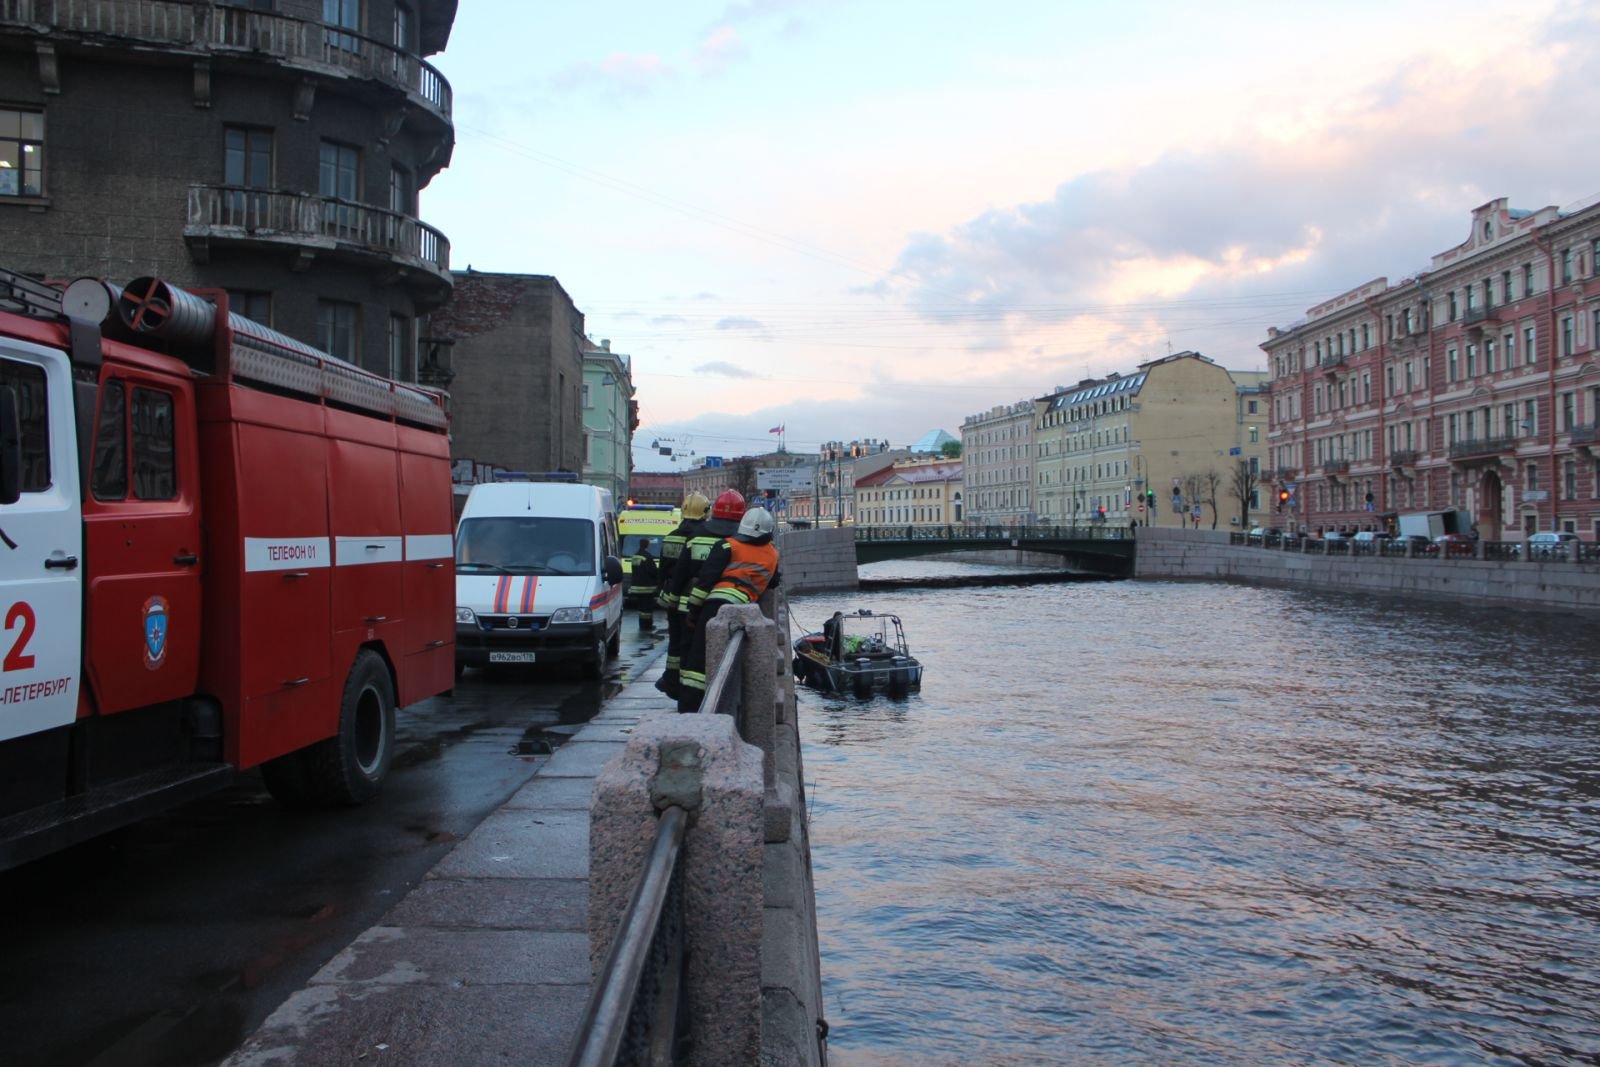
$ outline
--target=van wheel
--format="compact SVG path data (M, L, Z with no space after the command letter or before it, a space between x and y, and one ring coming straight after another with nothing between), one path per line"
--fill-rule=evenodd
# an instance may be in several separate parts
M395 726L395 697L386 664L375 652L364 648L356 657L344 689L337 735L305 750L305 765L311 785L322 804L349 805L364 803L374 797L388 771L393 754Z
M614 658L620 654L621 640L621 623L611 635L606 645L606 652L609 657Z
M605 675L605 669L607 658L607 641L603 636L597 639L590 655L584 665L584 673L589 677L596 680L603 680Z

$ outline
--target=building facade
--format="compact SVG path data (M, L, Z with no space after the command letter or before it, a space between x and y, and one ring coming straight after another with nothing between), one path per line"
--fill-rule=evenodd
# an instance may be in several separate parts
M631 361L629 357L611 350L609 339L602 339L598 345L586 344L583 353L582 405L586 438L582 477L585 482L610 489L616 501L627 499L632 476L632 435L637 426L637 402L631 376Z
M962 461L936 458L913 458L891 463L873 473L857 477L855 484L857 516L860 524L872 526L947 526L961 524L964 518Z
M984 413L967 416L960 427L964 480L965 521L972 525L1028 525L1034 521L1033 453L1035 411L1032 399L996 406Z
M1241 388L1232 373L1199 353L1184 352L1140 364L1135 373L1081 381L1034 401L1035 495L1039 523L1061 525L1089 523L1177 525L1193 523L1197 508L1203 521L1240 515L1234 495L1235 473L1244 457ZM1264 438L1268 428L1264 415L1257 425L1257 438ZM1259 390L1259 385L1247 377L1246 389Z
M583 317L558 281L551 276L470 272L457 273L454 299L433 318L432 329L451 346L452 386L452 455L459 470L468 465L460 461L531 474L558 472L581 476L585 463L584 352L588 347Z
M181 286L227 290L231 309L380 374L439 384L417 355L430 315L450 297L449 241L419 217L418 194L450 160L454 142L450 85L423 57L444 50L455 16L456 0L280 0L257 3L153 3L140 0L8 0L0 5L0 222L8 268L56 280L91 274L124 285L136 277L156 276Z
M1434 257L1429 270L1395 284L1382 277L1319 304L1300 322L1270 332L1262 347L1269 357L1271 418L1269 466L1274 497L1287 493L1283 511L1273 513L1273 525L1312 532L1382 527L1397 512L1461 509L1469 512L1484 539L1516 539L1536 530L1563 529L1591 538L1600 533L1600 363L1595 347L1600 331L1600 204L1565 214L1552 206L1535 211L1513 210L1503 197L1474 209L1466 241Z
M635 470L632 475L627 499L639 504L680 506L685 495L682 472L673 471L661 472L644 472Z

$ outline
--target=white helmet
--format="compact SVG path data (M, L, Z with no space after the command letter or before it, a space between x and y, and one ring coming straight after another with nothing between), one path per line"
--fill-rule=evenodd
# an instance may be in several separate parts
M762 507L755 507L747 510L741 519L737 535L748 538L755 538L773 534L775 527L775 520L772 514L766 509Z

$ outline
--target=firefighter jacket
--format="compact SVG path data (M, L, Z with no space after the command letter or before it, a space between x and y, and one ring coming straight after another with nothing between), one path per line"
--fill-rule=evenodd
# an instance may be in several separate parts
M706 519L683 519L677 527L663 540L657 600L657 605L671 612L676 606L676 584L678 563L685 553L689 542L704 533Z
M706 559L714 548L737 532L739 522L725 519L708 519L703 522L702 530L688 540L675 566L670 587L664 590L664 595L670 596L674 610L685 614L689 609L688 596Z
M777 586L779 553L769 534L747 540L736 536L713 548L701 568L695 584L686 597L692 612L711 599L740 604L755 603L768 589Z
M631 563L632 569L629 597L643 599L654 599L658 592L659 572L655 559L646 552L642 552L632 557Z

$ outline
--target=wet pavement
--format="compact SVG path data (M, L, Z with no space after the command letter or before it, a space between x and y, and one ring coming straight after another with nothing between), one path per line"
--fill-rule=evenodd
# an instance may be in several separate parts
M631 617L624 628L622 653L599 684L561 666L467 673L452 696L428 700L399 713L399 752L381 798L364 808L292 816L279 810L252 773L223 793L0 876L0 907L6 915L6 945L0 960L0 1026L6 1035L6 1061L52 1067L204 1067L222 1059L319 969L377 921L459 842L510 797L622 687L658 663L664 652L665 634L639 634Z

